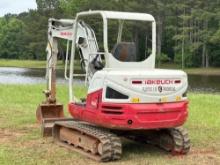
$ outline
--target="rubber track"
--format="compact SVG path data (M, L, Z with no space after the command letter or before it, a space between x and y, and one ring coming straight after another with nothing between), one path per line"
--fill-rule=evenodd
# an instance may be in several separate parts
M64 122L56 122L55 124L60 126L76 130L82 133L86 134L95 138L102 142L103 146L103 154L101 155L93 155L91 152L89 156L87 151L87 153L82 153L83 149L79 152L97 161L107 162L108 161L117 160L121 158L122 151L121 142L120 138L118 137L114 134L102 128L97 127L86 123L85 122L73 121L66 121ZM76 148L76 147L72 146L71 145L72 148ZM69 148L71 148L70 147L66 147ZM57 140L59 139L54 139ZM74 150L77 151L76 149Z
M172 128L164 130L163 130L160 132L155 132L155 134L149 138L148 136L144 135L139 135L137 136L125 137L131 140L135 141L139 143L151 144L170 152L174 155L186 154L189 152L190 148L190 141L187 130L182 127L175 127L177 128ZM168 146L170 146L172 147L166 148L160 143L160 138L165 135L163 134L166 133L171 139L169 140L173 142Z
M187 130L182 127L178 127L170 129L170 133L173 138L174 145L173 147L172 154L187 154L189 152L190 148L190 141Z
M98 133L105 134L105 136L109 136L107 137L111 139L110 140L112 151L111 156L111 160L119 160L121 158L122 152L122 146L121 139L116 135L110 132L106 129L98 127L85 123L84 122L84 127L85 125L87 129L88 128Z

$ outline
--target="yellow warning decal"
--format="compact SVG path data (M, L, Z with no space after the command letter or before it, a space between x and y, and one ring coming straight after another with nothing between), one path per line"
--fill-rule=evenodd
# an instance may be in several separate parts
M168 100L168 98L166 97L162 97L161 100L161 102L167 102Z
M181 101L181 96L176 96L176 101Z
M140 102L140 98L132 98L131 101L133 103L139 103Z

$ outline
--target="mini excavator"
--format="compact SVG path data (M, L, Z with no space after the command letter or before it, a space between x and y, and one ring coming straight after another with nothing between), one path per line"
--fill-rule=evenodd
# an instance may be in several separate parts
M188 105L187 92L188 82L186 73L179 70L155 69L156 45L156 23L153 15L142 13L103 11L88 11L78 13L74 19L49 19L47 54L47 66L46 70L47 88L44 92L47 99L38 106L36 113L37 120L41 125L42 132L43 136L52 136L55 142L60 145L80 153L94 160L105 162L121 159L122 150L121 137L126 138L141 143L148 143L153 144L173 154L187 154L190 149L190 140L186 129L182 127L186 120L188 115ZM68 111L72 117L65 117L63 107L56 99L56 68L58 49L58 39L62 39L67 41L67 45L65 66L65 77L68 81L69 95ZM82 77L88 90L85 98L81 99L76 97L74 89L74 79L78 77ZM97 32L89 23L96 16L101 17L102 30ZM144 27L137 28L140 23L149 23L151 35L145 36ZM108 43L114 37L109 35L109 26L117 30L115 44ZM76 56L79 55L80 63L82 74L75 73ZM134 35L136 39L129 40L134 31L140 30L142 28L142 33L138 35ZM98 42L96 37L102 33L102 45ZM151 42L150 47L148 43L148 51L144 48L147 42ZM138 38L146 38L137 44ZM134 25L135 28L127 28L127 25ZM110 21L116 21L117 24L111 24ZM143 49L138 50L141 44ZM98 23L95 19L93 22Z

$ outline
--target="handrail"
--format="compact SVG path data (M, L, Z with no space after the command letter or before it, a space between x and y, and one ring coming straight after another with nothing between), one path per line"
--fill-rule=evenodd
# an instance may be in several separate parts
M69 40L67 40L66 54L65 65L65 69L64 76L67 81L69 78L67 75L67 68L69 56Z

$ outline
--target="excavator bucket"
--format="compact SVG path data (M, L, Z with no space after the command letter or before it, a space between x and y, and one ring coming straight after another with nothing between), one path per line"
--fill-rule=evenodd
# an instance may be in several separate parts
M46 119L63 118L64 116L63 105L61 104L40 104L37 109L36 113L37 121L38 123L42 123L43 120Z
M41 123L41 129L42 135L43 137L48 136L52 136L52 130L53 126L56 121L64 120L65 119L64 116L63 105L61 104L40 104L37 109L36 114L37 121L40 125Z

